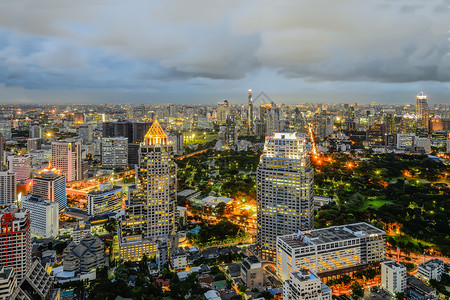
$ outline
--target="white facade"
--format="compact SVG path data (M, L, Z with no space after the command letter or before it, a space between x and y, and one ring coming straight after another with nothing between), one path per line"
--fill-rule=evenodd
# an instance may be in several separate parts
M410 148L413 146L413 142L415 138L415 134L406 134L398 133L397 136L397 148L400 149Z
M382 288L394 296L398 293L402 293L406 289L407 277L407 272L406 267L394 261L387 261L381 263L381 284Z
M426 138L415 137L414 141L414 145L417 147L425 148L424 149L427 154L431 152L431 143L430 139Z
M296 272L292 272L289 277L290 278L283 283L283 300L331 300L331 296L332 292L330 288L323 283L321 281L319 277L308 270L303 269Z
M335 226L307 231L299 231L298 233L278 237L277 242L277 276L283 280L289 279L289 273L303 269L308 269L322 276L332 273L344 272L354 268L382 262L385 258L386 252L386 240L384 231L366 223L357 223L339 226Z
M16 180L19 181L26 180L30 178L31 168L31 157L28 155L19 156L15 155L11 155L13 156L8 156L8 162L9 170L14 173L16 173Z
M0 205L9 204L14 204L16 200L16 174L10 171L3 171L5 172L0 172Z
M52 156L51 154L52 165L59 170L65 175L68 182L73 181L82 180L81 157L81 142L73 142L63 141L61 142L52 142Z
M275 260L275 253L277 236L289 234L302 230L310 230L313 226L314 208L313 204L314 190L313 186L314 172L306 148L306 142L303 138L297 137L295 133L278 133L266 138L264 149L257 171L257 247L262 259Z
M128 138L122 137L113 137L109 138L102 138L102 166L105 168L124 168L128 166Z
M439 281L441 280L442 273L444 272L444 262L438 259L432 259L420 264L419 264L418 268L418 272L417 272L419 276L427 280L431 280L431 279Z
M49 200L39 196L30 194L26 195L22 198L22 208L30 212L31 226L31 233L45 238L55 237L58 236L59 228L59 206L57 202L53 202Z

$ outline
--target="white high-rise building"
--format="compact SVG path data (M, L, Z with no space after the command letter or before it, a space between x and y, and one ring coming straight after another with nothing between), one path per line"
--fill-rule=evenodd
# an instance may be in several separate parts
M52 164L65 175L68 182L73 181L82 180L81 155L81 143L79 142L59 141L61 142L52 142Z
M4 171L0 172L0 205L10 204L14 204L16 200L16 174L10 171Z
M122 137L112 137L108 138L102 138L102 166L105 168L124 168L128 166L128 138Z
M338 226L334 226L306 231L300 231L297 233L278 237L277 242L277 257L276 261L277 271L277 276L283 280L288 279L291 272L297 271L303 269L308 269L321 276L327 276L351 271L372 265L376 265L385 260L386 252L386 234L384 231L366 223L356 223Z
M313 215L314 211L313 202L314 193L313 184L314 172L310 162L310 158L307 153L305 139L296 136L296 133L286 133L278 132L271 136L266 138L264 149L257 171L257 242L258 252L263 260L275 260L275 255L277 236L289 234L302 230L310 230L313 226Z
M31 226L31 233L45 238L49 238L58 236L59 230L59 206L57 202L53 202L40 196L29 194L22 197L22 208L30 212Z
M59 170L50 166L49 167L38 172L38 174L33 178L32 191L34 195L42 196L43 198L48 199L53 202L57 202L59 206L59 211L63 210L67 206L66 187L66 179L64 175L61 175Z
M22 156L15 155L11 155L13 156L8 156L8 166L10 171L16 174L16 179L17 181L21 181L26 180L30 178L31 168L31 157L28 155L20 155Z
M30 213L19 209L16 207L12 206L0 211L0 267L12 267L15 271L18 283L23 278L31 265L31 250Z
M407 271L405 266L400 264L395 261L386 261L381 263L381 284L382 288L394 296L398 293L403 293L406 288L407 278Z
M318 276L314 274L309 270L305 269L301 269L301 270L291 273L288 280L284 281L283 286L283 300L331 300L332 291L328 286L323 283Z
M136 166L136 189L129 189L129 196L125 208L125 216L120 224L119 233L119 254L122 259L139 260L144 253L148 255L155 255L158 240L167 242L175 232L176 189L177 185L176 166L173 157L173 146L157 120L155 120L146 135L144 140L139 149L139 166Z

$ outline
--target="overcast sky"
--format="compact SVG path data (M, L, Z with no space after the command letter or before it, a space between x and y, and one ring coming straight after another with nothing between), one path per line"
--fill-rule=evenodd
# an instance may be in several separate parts
M231 103L244 103L249 87L257 93L262 90L278 103L323 102L349 102L414 103L416 94L422 90L428 94L430 103L450 103L450 40L450 1L382 0L294 0L290 1L256 0L183 0L177 1L125 0L0 0L0 103L215 103L222 99L229 99Z

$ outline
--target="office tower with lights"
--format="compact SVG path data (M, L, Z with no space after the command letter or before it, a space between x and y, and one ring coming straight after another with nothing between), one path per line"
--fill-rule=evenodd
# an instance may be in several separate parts
M313 226L313 206L314 188L313 184L314 174L306 148L306 140L296 136L296 133L278 132L267 138L257 171L257 250L263 260L275 260L275 255L277 236L293 233L299 230L310 230Z
M21 210L14 206L10 206L0 211L0 267L12 267L15 271L18 281L20 281L28 270L31 264L31 241L30 218L29 212Z
M16 174L10 171L0 171L0 205L5 205L14 204L16 199Z
M146 135L144 140L139 149L139 164L136 168L136 185L134 189L129 189L128 199L125 206L125 215L119 226L119 254L122 259L129 260L136 260L141 259L143 254L150 255L156 255L158 242L166 243L175 232L176 188L177 184L176 171L176 165L173 158L173 146L157 120L155 120Z
M19 156L17 155L13 155L8 157L8 162L9 170L14 173L16 174L16 180L18 181L22 181L26 180L30 178L31 168L31 157L28 155L23 155Z
M384 231L366 223L357 223L298 232L291 234L277 237L277 255L276 264L277 276L283 280L288 279L291 272L298 271L302 269L308 269L322 277L353 271L367 267L377 265L385 259L386 253L386 234Z
M111 169L120 168L122 169L128 166L128 139L124 137L112 137L110 138L102 138L102 166L105 168L113 168Z
M100 215L107 212L119 212L122 207L123 190L122 187L116 186L113 187L111 183L103 183L99 185L99 189L94 191L89 192L87 196L88 214L92 216Z
M38 236L46 238L54 238L58 236L59 230L59 206L57 202L53 202L38 195L29 194L22 197L22 208L30 212L31 228L31 233Z
M65 175L68 182L80 180L82 179L81 156L81 143L79 142L59 141L61 142L52 142L51 146L52 154L52 163L54 167L61 171L61 173Z
M224 100L223 102L219 102L217 108L217 121L219 125L225 125L227 119L229 115L229 105L228 100Z
M426 95L422 92L421 92L417 95L416 100L416 110L417 126L420 127L424 127L428 128L429 124L428 119L429 121L429 109L427 101L427 95Z
M53 202L57 202L59 206L60 211L66 208L67 204L66 189L66 180L65 176L61 174L59 170L50 166L49 167L41 170L33 179L32 190L32 194L40 196Z

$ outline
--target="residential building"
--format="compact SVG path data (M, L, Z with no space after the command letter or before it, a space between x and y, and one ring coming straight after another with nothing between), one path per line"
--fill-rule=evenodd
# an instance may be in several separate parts
M43 141L39 138L28 138L27 141L27 151L30 152L34 150L38 150L41 149L41 141Z
M156 255L155 251L151 253L146 252L142 249L138 249L139 245L146 250L157 250L157 244L164 244L175 235L176 187L177 187L176 166L173 157L173 146L157 120L155 119L139 149L139 164L136 168L136 186L129 189L129 194L125 206L125 214L119 225L119 254L121 258L130 257L134 260L142 259L142 254Z
M285 280L283 284L283 300L331 300L332 292L330 288L321 281L319 277L309 270L305 269L298 270L300 271L293 272L289 275L289 279Z
M38 125L34 125L30 127L29 132L29 137L33 139L39 139L43 138L42 131L42 127Z
M54 202L58 203L60 211L66 208L67 204L66 189L66 177L56 168L52 168L50 164L49 167L41 170L38 173L33 179L32 190L32 194L37 195Z
M247 288L251 289L256 288L260 288L264 286L264 276L263 271L262 264L255 255L249 257L245 257L243 262L241 264L241 278L245 284Z
M182 248L174 247L176 248L172 248L169 252L170 258L170 265L172 269L176 271L180 270L184 270L188 267L187 260L187 254Z
M79 244L82 239L87 235L91 234L91 224L89 224L82 222L84 223L80 223L73 231L72 234L73 242L76 242L74 243Z
M419 264L417 273L419 277L421 277L426 280L431 280L431 279L439 281L441 280L442 274L444 271L444 262L438 259L432 259L420 264Z
M258 253L263 260L275 260L275 255L277 236L289 234L302 230L310 230L313 226L314 203L313 205L314 189L313 181L314 172L310 162L310 158L306 150L306 140L296 136L296 133L286 133L278 132L271 136L266 138L264 149L257 171L257 241Z
M16 180L18 181L22 181L26 180L30 178L31 168L31 157L28 155L11 155L13 156L8 156L8 166L10 171L16 174Z
M92 216L100 215L106 212L118 212L122 209L123 191L122 187L117 186L113 186L109 183L103 183L99 185L99 189L92 191L88 193L87 198L88 214Z
M128 139L124 137L111 137L109 138L102 138L102 166L105 168L114 168L112 169L118 168L122 169L128 167Z
M11 206L0 210L0 267L12 267L15 271L18 281L20 281L25 275L31 265L31 241L30 218L30 213L23 210L21 210L14 206Z
M90 234L88 234L82 238L79 243L73 241L64 249L63 254L63 267L64 271L72 271L78 273L88 273L93 270L99 267L103 267L105 263L104 244L98 237L94 237Z
M16 178L16 174L10 171L0 171L0 205L5 205L14 204L16 200L16 185L17 183Z
M431 143L430 139L426 138L424 138L416 137L414 140L414 145L416 148L423 149L426 154L429 154L431 151Z
M31 233L45 238L50 238L58 236L59 230L59 206L57 202L53 202L40 196L32 194L27 194L22 199L22 208L30 212L31 226Z
M61 173L65 175L68 182L80 180L82 179L81 156L81 142L57 141L59 142L52 142L51 146L52 150L52 163L54 167L61 171Z
M386 261L381 263L381 284L382 288L388 292L393 296L399 293L403 293L406 288L407 278L407 271L405 266L395 261Z
M17 282L14 269L12 268L8 268L0 267L0 300L8 300L13 292L17 287Z
M277 239L277 276L283 280L288 279L291 272L300 270L301 268L308 269L321 276L328 276L355 270L384 261L386 254L386 232L366 223L356 223L304 231L299 231L298 233L281 236Z

